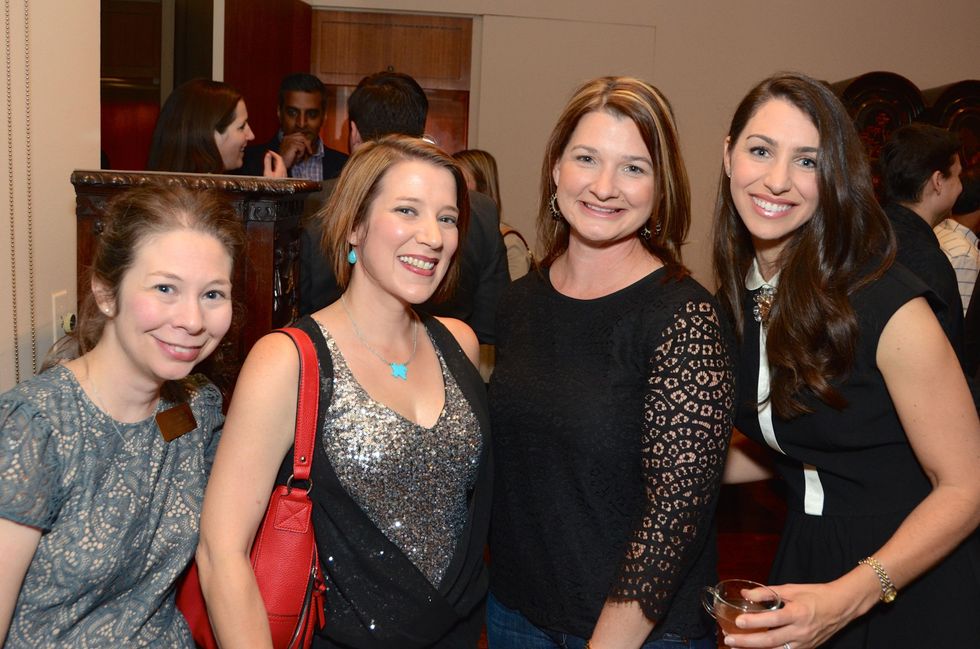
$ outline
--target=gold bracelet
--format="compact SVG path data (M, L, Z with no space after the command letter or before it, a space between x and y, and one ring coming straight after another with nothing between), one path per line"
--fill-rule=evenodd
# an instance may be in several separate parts
M897 596L898 592L896 587L880 562L872 556L870 556L857 562L867 566L874 571L880 583L881 588L880 601L887 603L893 602Z

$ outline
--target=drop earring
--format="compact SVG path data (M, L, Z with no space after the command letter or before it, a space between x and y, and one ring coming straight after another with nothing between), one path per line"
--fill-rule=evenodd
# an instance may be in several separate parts
M352 248L349 252L347 256L347 260L349 264L354 265L357 261L358 258L355 249Z
M549 210L553 219L559 222L563 217L563 216L558 206L557 199L557 194L553 193L549 201Z

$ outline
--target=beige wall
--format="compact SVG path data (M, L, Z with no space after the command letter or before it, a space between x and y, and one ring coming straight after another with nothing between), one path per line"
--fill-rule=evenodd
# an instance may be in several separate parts
M99 0L31 0L27 3L10 1L10 55L13 128L12 138L2 128L3 153L0 157L2 202L5 216L2 228L4 242L0 249L0 391L14 385L14 348L20 348L20 373L22 379L32 374L28 257L27 124L25 62L30 61L30 148L31 186L30 197L34 236L33 244L36 298L36 337L39 356L52 344L51 293L65 289L72 305L75 299L75 240L74 193L68 177L74 168L97 168L99 164ZM11 195L15 218L18 340L13 335L9 230ZM25 46L25 3L28 7L29 51ZM13 193L8 179L13 168ZM13 156L13 166L8 164L8 152ZM3 121L8 117L4 100Z
M778 0L703 1L644 0L349 0L341 4L324 0L304 0L315 7L455 13L482 16L482 34L473 59L479 63L470 146L491 150L500 162L505 218L532 236L543 145L561 107L579 81L601 74L636 74L659 86L672 101L679 121L684 152L692 182L693 226L684 258L700 281L712 285L709 254L710 222L720 166L721 143L734 106L753 84L776 70L798 70L832 82L876 70L896 71L924 89L968 78L980 78L980 4L975 0L911 0L897 5L893 0L829 0L807 3Z
M711 209L718 175L721 141L733 106L753 83L777 69L798 69L833 82L877 69L903 74L923 89L966 78L980 78L980 41L975 32L980 20L980 4L973 0L911 0L898 6L891 0L800 2L761 0L681 2L671 0L371 0L305 0L315 7L454 13L478 17L471 145L491 150L501 162L506 218L532 236L540 160L544 142L558 112L577 82L601 74L637 74L659 86L675 103L694 193L694 224L685 258L701 281L710 284L709 238ZM68 180L71 169L97 167L99 144L99 3L95 0L30 0L31 124L38 343L41 352L52 342L50 293L65 288L75 300L73 191ZM24 74L24 3L11 2L13 138L1 135L13 157L19 328L20 340L14 341L10 316L11 303L9 242L0 248L0 391L13 385L13 346L21 348L22 375L31 373L27 282ZM10 203L7 156L2 156L4 206Z

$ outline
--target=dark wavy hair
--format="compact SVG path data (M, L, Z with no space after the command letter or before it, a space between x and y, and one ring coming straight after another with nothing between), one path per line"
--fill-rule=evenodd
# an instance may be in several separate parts
M549 206L551 197L557 190L553 176L553 171L580 120L587 114L601 111L620 118L630 119L637 127L653 162L654 187L657 193L653 209L646 224L652 234L649 238L638 237L643 246L664 263L669 277L681 277L688 273L681 263L681 249L690 225L690 191L686 169L681 154L679 140L671 106L662 93L653 86L639 79L628 77L601 77L588 82L576 91L560 116L549 138L542 166L538 223L538 242L545 254L540 265L548 267L568 248L569 228L567 220L553 220Z
M148 170L193 173L209 173L220 174L226 171L214 137L215 132L223 133L234 120L236 107L243 96L227 83L196 78L176 88L167 99L163 106L155 127L147 166Z
M193 190L175 185L167 186L142 186L119 193L107 206L103 220L104 228L99 236L91 264L87 270L88 286L95 280L108 290L113 304L118 304L118 293L123 280L133 264L141 245L151 237L173 231L188 229L215 237L234 262L245 245L244 230L229 201L217 192ZM100 309L92 290L80 300L79 314L75 331L54 344L44 360L42 371L65 360L76 358L92 350L101 339L108 316ZM234 303L232 325L220 344L205 362L205 373L222 387L233 371L229 364L235 353L236 335L242 310ZM181 394L176 383L170 381L167 394L172 398Z
M788 102L807 115L820 135L817 171L818 205L810 220L798 228L782 252L778 289L767 326L767 354L772 373L770 399L774 412L786 419L812 410L804 403L803 392L810 392L830 406L841 410L848 403L832 383L846 375L852 367L858 333L857 319L849 295L882 275L895 258L895 243L890 224L874 196L869 162L854 126L843 105L825 84L800 73L780 73L761 82L746 95L735 111L728 134L733 147L748 122L761 106L774 99ZM713 254L719 299L732 318L739 338L743 336L745 278L755 254L751 238L733 202L730 183L723 166L716 207Z

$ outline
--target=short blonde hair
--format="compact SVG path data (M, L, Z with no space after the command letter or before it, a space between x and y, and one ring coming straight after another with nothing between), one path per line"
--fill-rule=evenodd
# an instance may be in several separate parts
M332 264L338 286L345 290L350 281L351 268L346 259L350 249L349 237L366 218L386 173L398 162L416 160L427 162L450 172L455 180L458 215L457 226L459 245L450 262L449 268L434 297L442 300L452 295L458 281L459 269L458 259L469 223L469 200L465 181L461 170L452 158L436 146L417 138L401 135L393 135L361 144L345 165L334 192L327 203L314 218L323 224L322 250Z

